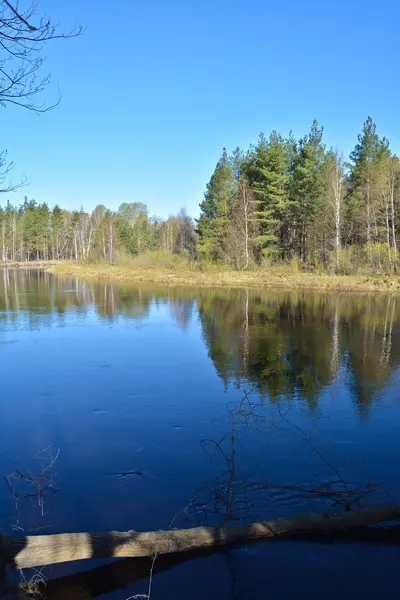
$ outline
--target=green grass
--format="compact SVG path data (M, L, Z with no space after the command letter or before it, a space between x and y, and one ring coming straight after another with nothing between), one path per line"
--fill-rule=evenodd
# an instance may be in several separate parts
M40 598L42 597L42 592L38 584L35 583L31 581L27 581L26 583L18 585L22 593L27 597Z

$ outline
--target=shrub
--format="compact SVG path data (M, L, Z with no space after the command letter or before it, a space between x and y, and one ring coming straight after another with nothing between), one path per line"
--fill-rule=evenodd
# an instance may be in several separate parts
M196 267L194 261L189 257L187 253L177 254L168 253L160 250L148 251L136 256L131 256L124 254L118 254L116 257L115 264L123 266L128 266L133 269L164 269L176 271L187 270L192 270Z

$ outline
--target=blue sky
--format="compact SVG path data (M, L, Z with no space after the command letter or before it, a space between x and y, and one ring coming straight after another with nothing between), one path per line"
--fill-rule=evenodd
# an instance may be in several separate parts
M123 202L141 201L148 205L150 213L165 216L185 206L192 216L197 216L204 189L223 147L247 146L256 141L260 131L279 130L284 136L292 129L297 138L306 133L314 117L325 127L325 142L348 154L368 114L373 115L380 133L388 136L394 151L400 152L399 2L394 0L329 0L284 0L275 3L268 0L120 0L113 2L102 0L40 0L40 7L66 28L78 22L87 26L82 38L48 44L45 71L52 72L52 83L44 96L50 100L56 97L58 85L62 96L60 107L39 117L17 108L1 108L2 144L16 164L13 174L15 182L25 173L30 185L9 196L13 203L19 203L25 195L70 209L79 208L92 209L99 203L115 209Z

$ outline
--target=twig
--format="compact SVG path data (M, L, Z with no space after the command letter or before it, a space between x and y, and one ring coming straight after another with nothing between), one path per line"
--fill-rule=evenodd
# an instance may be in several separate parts
M134 600L145 599L150 600L151 596L152 587L153 575L154 567L157 556L157 554L155 554L153 558L151 567L149 575L149 583L148 590L147 594L136 594L126 599L127 600Z
M16 525L19 526L18 506L20 499L31 498L36 498L43 518L44 514L44 508L46 501L46 496L54 496L58 491L56 484L56 476L50 472L58 458L60 454L60 449L58 449L54 457L50 452L48 465L41 465L41 471L37 474L33 474L29 468L26 474L17 469L10 475L4 477L5 482L13 497L14 503L14 507L16 514ZM35 491L31 492L17 489L19 483L26 483L33 487ZM37 458L52 447L50 446L43 450L34 457Z

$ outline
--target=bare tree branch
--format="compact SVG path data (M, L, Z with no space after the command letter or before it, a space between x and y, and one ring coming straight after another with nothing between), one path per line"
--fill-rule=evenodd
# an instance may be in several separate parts
M78 36L82 33L82 27L78 26L67 33L59 32L59 25L46 16L38 17L38 6L35 0L28 0L28 7L24 10L19 10L18 1L15 5L9 0L0 0L0 106L14 105L32 111L37 114L46 112L56 107L60 101L60 94L55 102L48 104L37 100L50 82L50 75L38 76L45 60L42 54L46 42L55 39L65 39ZM14 185L9 179L9 173L15 165L11 162L7 163L7 152L3 150L0 154L0 193L7 193L15 190L26 184L26 180ZM39 19L35 26L32 21L37 19Z
M8 162L7 155L7 151L2 151L0 154L0 193L8 193L16 190L24 186L27 182L25 178L20 182L14 185L10 179L9 180L10 173L15 166L13 162Z
M32 31L35 31L36 29L35 27L31 25L25 20L23 16L19 14L15 8L7 1L9 0L4 0L4 2L8 7L16 16L16 17Z
M50 75L39 76L44 63L43 50L48 41L56 39L66 39L78 36L83 32L82 26L77 26L68 32L60 31L58 23L53 23L49 17L45 16L39 17L37 3L33 0L29 4L25 10L21 10L9 0L0 0L0 106L16 105L38 113L46 112L54 107L59 103L59 99L50 105L45 102L38 104L37 99L50 82ZM39 21L34 24L35 20Z

